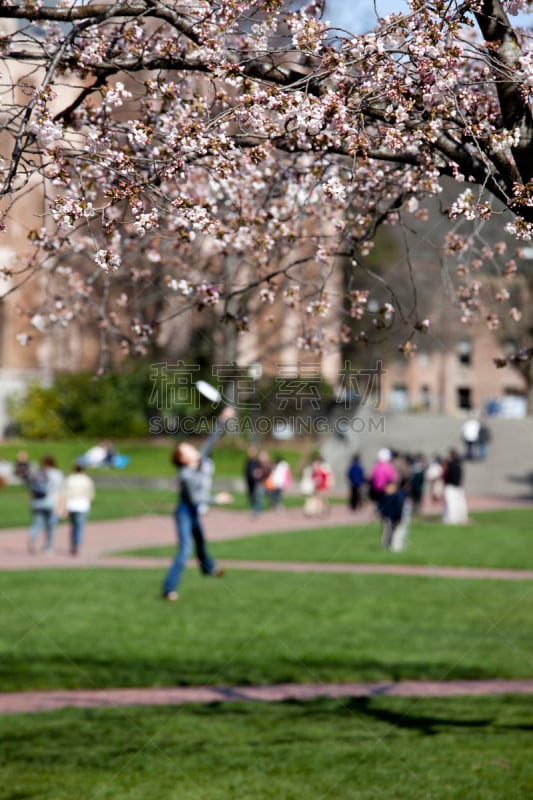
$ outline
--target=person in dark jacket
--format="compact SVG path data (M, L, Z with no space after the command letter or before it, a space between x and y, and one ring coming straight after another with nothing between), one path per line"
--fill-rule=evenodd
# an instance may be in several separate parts
M178 539L178 551L171 566L166 575L162 589L163 598L170 601L178 600L177 588L187 561L191 553L193 540L202 575L220 576L224 574L208 553L200 514L209 506L211 498L211 489L214 466L209 455L224 430L223 423L235 415L235 410L226 407L218 418L216 428L200 451L187 442L178 444L173 454L172 461L179 470L178 478L179 496L175 516Z
M420 511L423 499L424 492L425 476L427 465L427 460L421 453L414 458L412 469L412 475L410 483L410 489L413 506L412 510L414 514L418 514Z
M355 454L353 457L347 472L347 477L350 489L349 506L351 510L355 510L361 505L362 499L361 493L365 478L364 471L361 465L359 454Z
M265 491L264 482L270 473L271 467L268 457L264 452L260 452L254 447L249 447L247 455L247 459L245 463L245 478L249 502L254 515L258 515L262 510Z
M444 505L443 522L450 524L464 524L468 522L468 514L466 498L463 486L463 467L457 451L452 448L449 453L444 470Z
M478 458L483 461L488 455L488 449L491 438L491 433L489 427L483 422L482 422L479 429L477 444Z
M451 485L459 488L462 484L463 478L463 470L461 461L458 454L455 450L450 450L447 461L446 462L444 475L445 485Z
M401 549L404 544L397 548L394 544L396 534L402 522L406 497L405 491L394 482L388 482L378 502L378 510L382 520L382 547L387 550L396 549Z

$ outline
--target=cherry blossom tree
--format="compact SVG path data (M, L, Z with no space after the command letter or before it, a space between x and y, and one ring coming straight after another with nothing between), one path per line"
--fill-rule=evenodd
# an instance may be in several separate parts
M302 348L321 348L325 318L341 306L361 324L360 337L371 327L387 327L398 312L393 296L376 311L368 311L368 290L357 280L379 225L395 225L406 214L423 221L425 199L440 195L444 177L456 182L456 197L448 211L450 219L500 227L521 246L533 237L533 121L531 107L533 52L531 34L512 25L513 15L531 5L527 0L409 1L407 13L387 15L371 33L356 35L329 25L322 1L296 9L283 1L134 0L121 2L28 1L0 4L2 67L0 81L2 160L0 164L1 221L4 238L23 228L26 244L3 270L6 295L32 279L40 280L39 302L28 309L28 332L18 337L23 344L35 334L89 315L98 322L106 351L114 344L126 351L143 352L157 336L163 321L189 308L213 307L221 320L245 331L251 304L281 302L299 314ZM480 301L484 270L469 262L469 238L449 233L442 253L461 254L462 280L456 300L466 321L475 314L497 328L499 316L488 300ZM406 328L402 350L408 355L429 324L416 307L401 319ZM341 299L330 284L340 256L353 271ZM496 300L506 326L520 315L510 292ZM520 357L531 358L531 343L525 344ZM20 215L31 199L33 212Z

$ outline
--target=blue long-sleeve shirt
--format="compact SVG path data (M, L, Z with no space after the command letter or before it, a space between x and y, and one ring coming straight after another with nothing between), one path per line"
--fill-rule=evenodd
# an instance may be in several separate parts
M348 480L350 484L355 487L359 487L363 484L365 479L364 472L362 466L357 462L351 463L351 465L347 473Z

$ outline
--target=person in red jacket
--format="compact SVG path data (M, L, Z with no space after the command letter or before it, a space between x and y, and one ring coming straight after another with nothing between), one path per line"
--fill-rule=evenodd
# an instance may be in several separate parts
M332 469L322 456L318 456L311 465L312 469L311 474L314 487L313 499L314 497L314 513L318 515L326 513L328 509L327 492L334 484L334 477Z

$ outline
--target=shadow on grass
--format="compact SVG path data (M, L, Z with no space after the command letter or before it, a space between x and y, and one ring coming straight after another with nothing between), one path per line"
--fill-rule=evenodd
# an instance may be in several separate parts
M502 721L498 721L498 714L492 711L493 705L496 709L510 698L519 707L522 698L515 696L461 696L452 698L422 697L405 698L382 695L376 695L371 697L357 697L336 701L318 698L310 702L287 700L286 704L296 707L303 716L320 717L330 713L330 703L337 702L335 713L338 717L358 719L365 718L370 722L387 724L392 729L398 729L419 733L425 736L436 736L448 730L473 730L490 732L496 729L529 732L533 731L533 723ZM524 709L531 706L528 698L523 698ZM432 713L419 713L418 708L431 710ZM476 707L476 715L472 716L472 705ZM450 713L437 713L437 710L447 711Z
M397 712L381 707L376 706L371 698L352 698L346 705L346 710L350 713L354 713L365 716L379 722L386 723L394 727L409 730L415 730L425 735L436 735L441 732L444 727L482 729L490 728L495 721L491 718L481 718L463 720L452 717L441 717L405 712ZM413 704L416 709L417 700L413 699Z
M236 663L227 658L214 656L209 659L203 657L184 659L178 657L174 660L157 658L143 660L128 658L79 655L70 653L60 656L40 654L34 658L20 658L7 654L0 663L0 685L3 691L96 689L212 686L221 687L249 686L288 683L369 682L398 682L404 680L476 680L502 678L489 669L423 661L349 660L327 659L302 662L298 659L291 661L281 657L271 659L267 665L242 658Z

